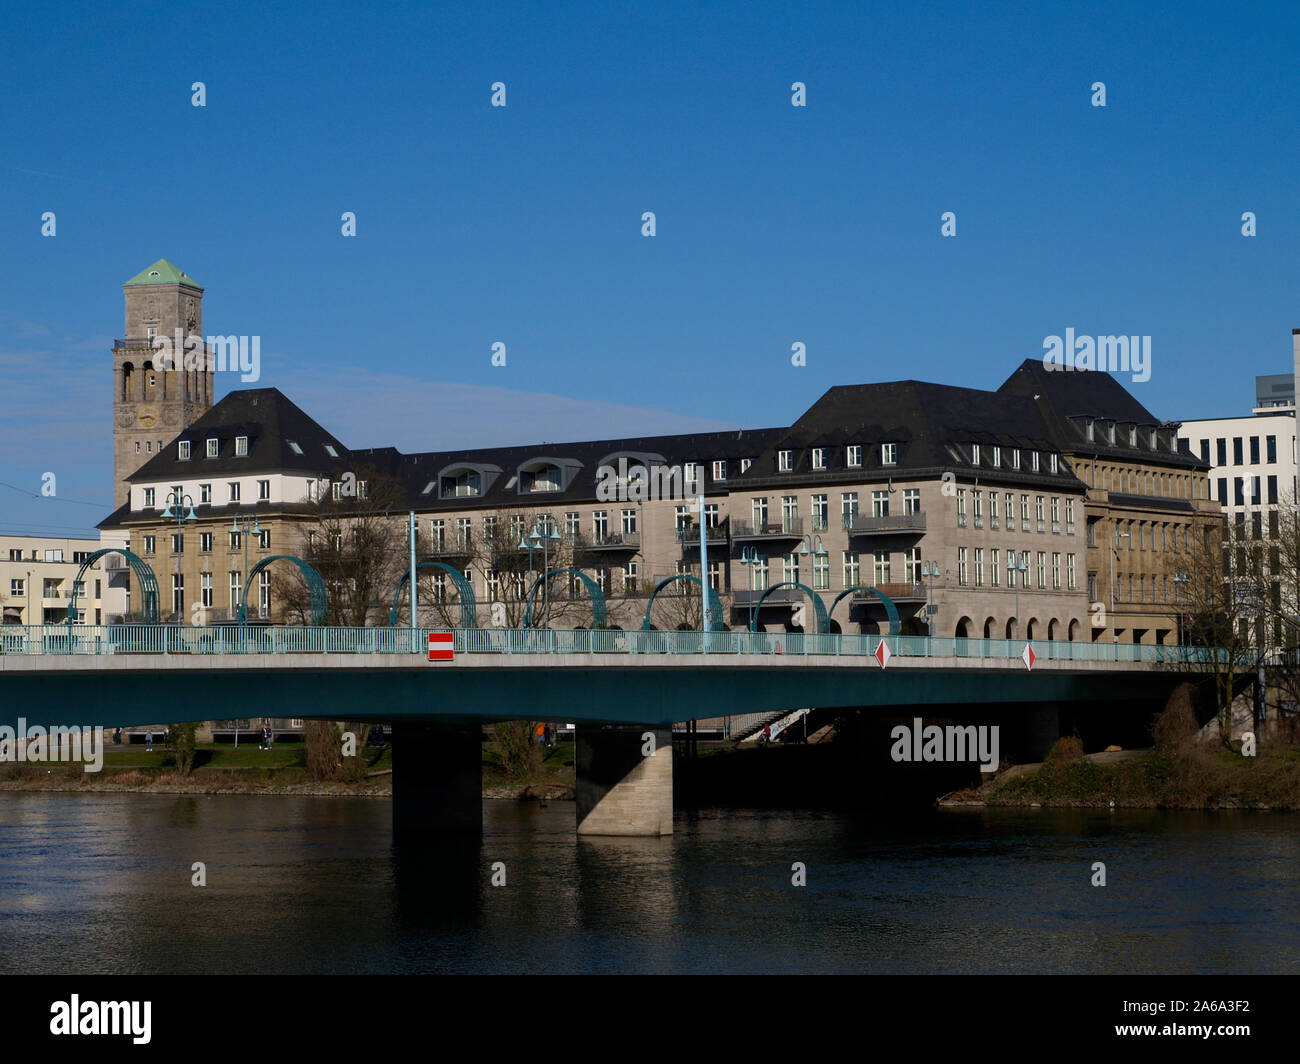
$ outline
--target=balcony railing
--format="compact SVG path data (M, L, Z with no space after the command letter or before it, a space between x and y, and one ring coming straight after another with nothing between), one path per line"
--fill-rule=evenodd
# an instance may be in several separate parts
M731 538L734 540L768 538L798 538L804 534L802 518L790 517L763 522L759 524L749 521L737 520L732 523Z
M906 534L926 531L926 514L922 511L897 515L875 516L856 514L843 514L843 529L851 534ZM965 521L964 515L959 515L959 525L964 527Z
M445 556L462 556L473 552L474 548L472 535L468 537L445 540L440 543L436 542L428 548L427 554L432 557Z
M636 551L640 549L641 537L640 532L608 532L594 534L587 548L598 550L612 550L627 549Z
M705 537L707 545L724 544L728 541L728 519L724 518L716 523L705 527ZM676 539L688 548L693 545L698 546L700 535L698 525L691 524L676 529Z
M763 601L763 606L786 605L805 600L803 593L799 588L783 587L770 592ZM739 608L748 608L756 604L764 594L764 589L742 590L733 590L734 605Z
M926 597L923 585L919 583L895 583L887 582L876 585L877 589L885 596L896 602L924 601ZM856 591L852 597L855 602L869 601L878 602L876 596L867 591Z

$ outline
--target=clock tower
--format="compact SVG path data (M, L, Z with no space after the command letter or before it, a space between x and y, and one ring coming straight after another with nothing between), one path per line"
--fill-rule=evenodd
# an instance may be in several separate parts
M166 259L160 259L124 284L125 338L115 341L113 352L114 390L114 452L115 506L120 506L128 500L128 478L182 430L209 409L213 402L214 372L209 362L187 368L184 363L184 339L192 335L202 338L202 287ZM175 356L174 364L159 358L158 341L166 340ZM201 345L190 357L207 350Z

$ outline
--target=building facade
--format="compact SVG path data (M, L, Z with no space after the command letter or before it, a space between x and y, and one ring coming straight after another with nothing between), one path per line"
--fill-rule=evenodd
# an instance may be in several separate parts
M58 624L67 622L73 606L73 586L82 564L91 554L105 547L126 545L126 539L109 533L102 540L22 535L0 535L0 602L4 624ZM120 555L108 555L96 561L83 577L76 597L74 623L96 624L111 623L129 611L129 592L126 564Z

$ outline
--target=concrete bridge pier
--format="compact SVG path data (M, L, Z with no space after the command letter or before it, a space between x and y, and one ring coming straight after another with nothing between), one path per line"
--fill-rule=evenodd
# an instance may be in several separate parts
M395 840L406 841L423 836L454 834L482 834L482 730L479 724L451 724L420 722L394 722L393 729L394 760L401 761L393 775L393 826Z
M673 834L672 728L653 725L580 725L577 730L575 751L577 827L579 836L665 836Z

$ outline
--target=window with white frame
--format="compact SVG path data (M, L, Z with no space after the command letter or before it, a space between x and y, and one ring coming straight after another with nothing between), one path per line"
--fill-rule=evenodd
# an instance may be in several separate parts
M1075 553L1067 553L1066 559L1067 571L1067 586L1070 591L1076 588L1075 558Z
M829 590L829 554L822 553L813 555L813 584L814 590Z
M905 581L913 584L920 583L922 570L921 548L917 545L904 552L905 574Z
M178 460L185 461L190 460L191 454L191 443L187 440L182 440L178 442Z
M1061 569L1060 564L1061 560L1061 556L1059 552L1053 552L1052 557L1052 585L1053 589L1060 589L1061 585Z
M727 473L727 464L725 460L714 460L712 464L712 476L715 481L722 481L726 479Z
M842 556L843 579L845 588L860 584L860 560L858 552L843 551Z
M199 485L200 495L200 504L212 503L212 485L209 483Z
M828 496L824 494L812 494L811 499L812 530L818 532L827 530L828 524Z
M1000 584L999 553L999 549L990 549L990 585L997 588Z
M974 550L974 556L973 560L974 568L974 585L978 587L983 586L984 580L984 565L983 550L977 546Z
M967 548L963 546L957 547L958 575L958 585L966 585L968 582L968 575Z
M240 457L247 456L248 452L248 436L237 436L235 440L235 456Z
M874 577L876 586L889 583L891 578L890 555L888 551L877 551L874 555Z
M271 483L269 479L258 480L258 497L259 501L270 501L270 487Z
M862 445L858 444L849 444L846 450L846 465L852 468L861 467L862 463Z
M205 441L205 454L207 458L215 458L219 456L219 442L218 438L207 438Z
M228 502L240 502L240 482L228 482Z
M819 447L812 448L811 461L813 470L824 470L826 467L826 452L825 448Z
M893 465L897 464L898 454L898 443L883 443L881 446L881 461L882 465Z
M793 450L778 450L778 470L782 472L787 472L793 470Z
M796 552L783 556L782 560L783 568L783 580L786 582L797 582L799 579L799 556Z
M903 514L918 514L921 512L920 489L905 489L903 493L904 501Z
M143 488L143 504L145 508L153 508L155 505L155 488Z
M889 494L887 490L872 491L872 517L884 517L889 515Z
M637 531L637 511L634 507L621 510L621 530L623 534L635 534Z
M241 575L239 571L232 570L228 572L229 584L228 582L230 607L233 609L237 609L241 603L242 588Z
M212 572L200 572L200 581L201 605L205 608L211 608L214 602Z

